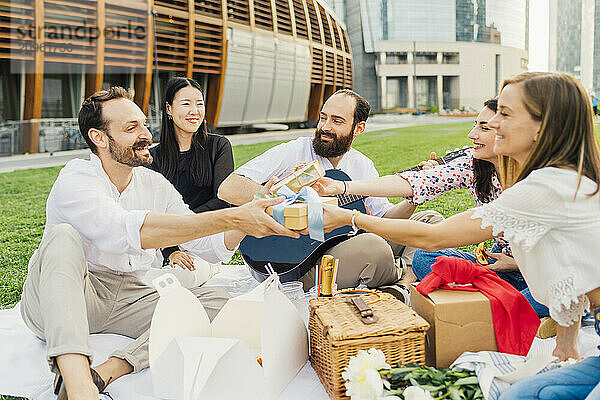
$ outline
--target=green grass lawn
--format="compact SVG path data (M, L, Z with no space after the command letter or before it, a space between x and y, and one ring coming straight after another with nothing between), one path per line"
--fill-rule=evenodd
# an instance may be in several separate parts
M40 242L45 222L45 201L53 183L61 167L0 173L0 308L12 307L20 298L22 287L26 276L28 260ZM470 143L466 136L471 123L454 123L452 124L412 127L367 133L356 139L354 147L373 159L380 174L389 174L415 165L429 157L430 150L442 155L447 150L462 146ZM473 206L473 201L465 189L447 194L428 204L426 208L432 208L448 216ZM261 144L234 146L235 166L241 165L255 156L281 142L259 143Z

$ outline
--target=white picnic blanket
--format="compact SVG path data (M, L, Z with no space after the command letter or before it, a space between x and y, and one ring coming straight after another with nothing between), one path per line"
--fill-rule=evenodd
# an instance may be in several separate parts
M53 377L47 365L45 343L35 337L23 323L17 304L14 308L0 311L0 394L24 397L34 400L51 400L55 398L51 389ZM111 395L116 399L141 400L155 400L149 370L140 373L127 375L112 383L108 388ZM312 367L308 362L281 395L281 399L316 400L329 398ZM221 286L228 290L232 296L246 293L258 285L246 268L238 266L222 266L221 272L213 277L206 285ZM94 352L94 360L99 363L107 359L114 349L125 347L132 339L118 335L106 334L91 335L91 345ZM585 356L597 355L599 340L592 327L584 327L580 333L579 346L581 354ZM528 355L552 354L555 342L554 338L544 340L536 338ZM308 302L296 303L306 321L308 317ZM492 383L494 371L488 368L486 374L492 374L492 378L482 378ZM235 388L241 392L239 397L243 398L243 388ZM475 361L464 358L465 363ZM483 377L478 373L479 379Z
M556 342L556 338L542 339L536 338L527 356L523 356L487 351L463 353L451 366L474 371L478 378L481 389L486 400L497 400L503 392L509 388L511 384L543 372L560 367L562 363L557 363L552 355ZM600 354L597 346L600 345L600 340L593 326L586 326L581 328L578 338L578 345L580 353L583 357L595 356Z
M0 311L0 394L24 397L33 400L50 400L55 399L51 388L53 376L47 365L45 343L33 335L23 322L17 305L11 309ZM127 375L112 383L108 388L109 393L116 399L141 400L154 400L151 377L148 368L140 373ZM312 367L308 362L279 398L292 400L319 399L325 400L329 398ZM239 266L222 266L222 272L213 277L206 285L221 286L228 290L233 297L249 291L258 285L246 268ZM124 336L109 334L96 334L90 336L95 362L102 363L115 349L124 347L133 340ZM235 388L241 392L239 398L243 398L243 388ZM306 301L306 312L303 317L308 318L308 310Z

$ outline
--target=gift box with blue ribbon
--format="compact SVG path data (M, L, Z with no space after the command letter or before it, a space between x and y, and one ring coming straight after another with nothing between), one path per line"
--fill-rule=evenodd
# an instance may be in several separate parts
M323 229L322 212L322 204L338 205L338 201L337 197L319 197L313 189L309 187L304 187L296 194L284 186L277 193L277 195L286 197L285 201L272 207L266 209L267 213L271 215L280 223L292 230L302 230L308 228L312 239L314 235L322 236ZM313 238L319 240L318 236Z

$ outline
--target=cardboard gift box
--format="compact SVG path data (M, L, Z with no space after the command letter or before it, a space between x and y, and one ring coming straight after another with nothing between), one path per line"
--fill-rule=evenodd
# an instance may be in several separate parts
M459 356L464 352L491 351L498 351L497 346L490 303L487 297L480 292L437 289L425 296L418 292L414 283L410 288L412 308L432 326L426 334L426 365L441 367L448 367Z
M308 207L306 202L296 202L285 207L284 212L285 226L290 229L295 230L300 230L308 228ZM337 197L320 197L321 202L325 204L329 204L337 206L338 202ZM269 215L273 216L273 207L268 207L266 210Z
M355 356L359 350L378 349L384 353L388 364L395 366L399 363L416 363L423 364L425 360L425 332L429 326L427 322L407 306L388 293L376 293L358 295L370 309L376 321L365 323L361 315L365 315L350 301L351 296L322 297L310 299L310 317L309 321L310 341L310 361L331 399L347 399L342 371L347 367L350 357Z

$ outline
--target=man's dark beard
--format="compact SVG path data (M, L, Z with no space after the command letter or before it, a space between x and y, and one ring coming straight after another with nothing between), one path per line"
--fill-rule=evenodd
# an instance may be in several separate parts
M325 142L321 140L321 135L325 133L321 130L316 130L312 143L315 153L320 156L326 158L331 158L338 157L346 153L351 147L353 139L353 135L351 134L340 138L335 134L329 135L334 139L330 142Z
M151 155L143 158L139 157L133 149L134 146L138 146L147 144L151 146L152 142L144 140L137 142L131 146L122 146L118 145L111 135L107 135L109 139L109 151L114 160L120 163L131 167L135 167L149 165L152 163L153 159Z

